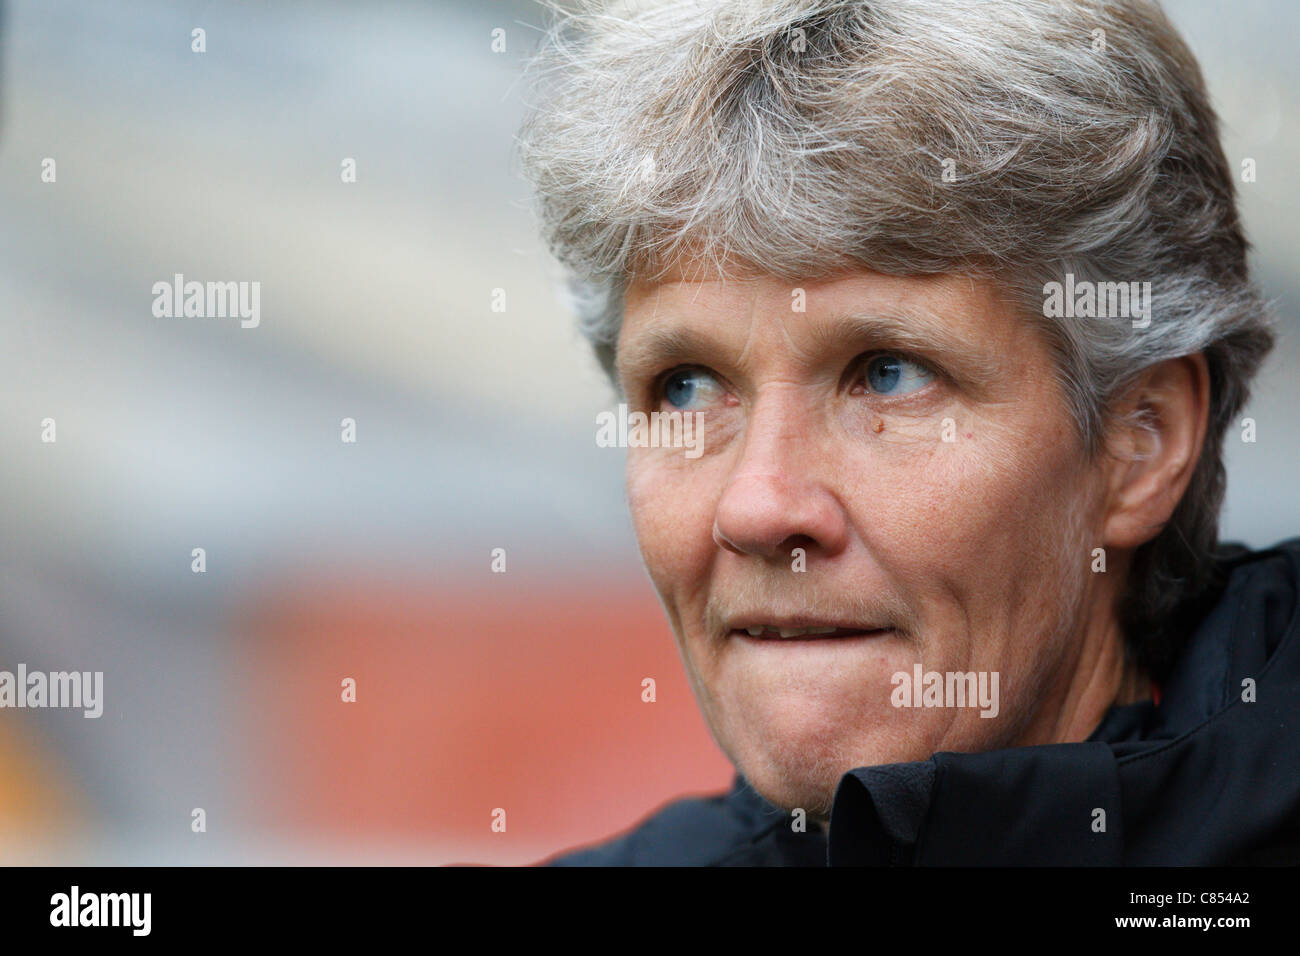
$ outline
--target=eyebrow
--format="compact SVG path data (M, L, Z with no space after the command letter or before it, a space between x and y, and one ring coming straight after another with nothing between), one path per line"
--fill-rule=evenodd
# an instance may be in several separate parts
M986 389L996 381L996 371L981 353L978 343L972 344L951 331L947 319L933 311L910 308L832 316L826 323L815 326L812 331L813 339L819 348L831 348L845 341L852 341L860 349L896 350L913 353L920 359L930 358L951 374L973 388Z
M948 330L944 318L936 312L914 308L833 314L811 329L812 347L817 351L833 351L850 342L855 351L900 351L939 364L935 372L945 373L961 385L979 393L989 391L998 379L998 370L988 360L989 356ZM727 351L722 342L707 333L683 326L657 326L640 333L619 356L619 384L626 394L626 382L644 380L658 371L679 364L707 361L707 356Z
M634 348L620 350L617 361L619 385L625 395L628 379L640 381L648 378L660 370L692 360L699 361L701 356L722 351L722 344L710 336L689 328L656 326L640 334L633 340Z

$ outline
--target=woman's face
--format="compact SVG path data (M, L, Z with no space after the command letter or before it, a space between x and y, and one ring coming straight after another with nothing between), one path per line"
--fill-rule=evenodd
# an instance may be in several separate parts
M959 276L904 278L864 272L795 287L783 280L670 281L628 289L617 364L631 410L698 412L703 423L702 455L688 458L681 448L630 448L626 486L641 552L673 627L692 686L716 740L746 778L772 802L824 817L840 775L856 766L925 759L938 750L969 751L1058 739L1097 680L1118 682L1119 664L1096 651L1114 636L1112 576L1093 573L1093 549L1101 544L1104 476L1086 454L1056 382L1047 344L987 282ZM994 716L987 706L898 706L902 672L910 685L916 664L922 672L969 673L998 690Z

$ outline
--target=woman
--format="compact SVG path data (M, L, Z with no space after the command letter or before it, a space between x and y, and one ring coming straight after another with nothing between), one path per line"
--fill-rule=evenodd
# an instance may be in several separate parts
M756 0L744 3L661 0L613 5L560 17L537 61L538 102L519 139L545 238L571 275L583 327L630 410L699 415L701 453L635 445L628 450L627 493L643 557L667 613L704 718L739 773L726 799L679 802L614 843L563 860L575 863L1214 863L1269 860L1296 853L1300 788L1293 704L1300 684L1296 542L1257 555L1218 546L1225 435L1235 440L1250 381L1272 344L1264 307L1249 277L1232 176L1196 62L1157 6L1138 0L1076 0L1050 5L1019 0Z

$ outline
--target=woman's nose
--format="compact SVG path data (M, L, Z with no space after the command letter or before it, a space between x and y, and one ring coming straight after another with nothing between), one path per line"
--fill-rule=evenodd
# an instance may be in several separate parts
M828 483L838 477L823 465L814 425L801 415L784 414L781 408L768 408L764 422L751 415L741 456L727 481L716 510L713 537L718 546L733 553L770 559L801 546L821 552L823 556L840 552L846 545L848 535L847 520L840 501Z

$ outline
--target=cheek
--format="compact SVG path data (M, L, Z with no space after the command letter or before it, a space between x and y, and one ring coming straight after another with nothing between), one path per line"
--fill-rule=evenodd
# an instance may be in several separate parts
M1035 568L1048 575L1075 561L1082 569L1085 555L1072 552L1082 544L1080 522L1087 513L1087 465L1073 436L1052 435L1012 426L991 435L986 448L972 440L954 450L949 477L953 510L958 514L950 546L973 566L984 567L993 577L1011 583Z
M648 571L662 597L675 603L683 598L682 588L693 582L703 587L707 579L705 574L713 556L712 533L716 493L711 493L708 474L710 462L683 460L680 453L667 455L655 449L628 449L626 473L627 498L638 543Z
M1083 580L1088 567L1088 510L1086 465L1072 431L1021 422L983 422L958 430L956 442L934 444L880 464L875 471L883 483L871 483L875 506L865 505L872 517L859 523L868 545L923 617L922 635L931 637L924 656L937 662L983 659L990 668L1025 660L1012 646L1038 645L1074 608L1068 598Z

